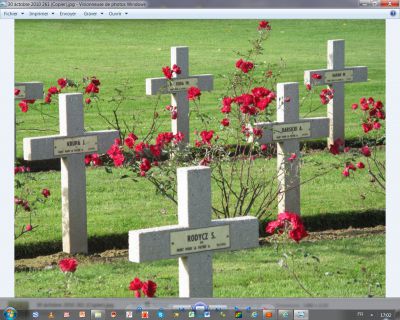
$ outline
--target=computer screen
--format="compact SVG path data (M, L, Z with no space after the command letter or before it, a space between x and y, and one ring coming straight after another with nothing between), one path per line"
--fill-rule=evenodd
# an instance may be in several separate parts
M399 185L398 110L400 76L399 2L382 0L304 1L60 1L10 1L0 2L1 73L0 86L3 150L0 160L2 210L0 296L23 299L130 299L137 301L167 298L179 305L180 299L264 299L327 298L380 298L399 297L398 231L400 226L396 199ZM260 311L238 307L228 317L308 319L306 306L296 312L260 307ZM20 301L20 308L4 302L4 319L13 319L14 311L29 319L36 318ZM120 317L119 308L101 308L98 314L82 307L82 318ZM51 311L55 318L80 318L68 311ZM208 307L214 300L207 300L201 312L222 311ZM136 309L123 312L123 318L136 317ZM140 311L142 319L153 317Z

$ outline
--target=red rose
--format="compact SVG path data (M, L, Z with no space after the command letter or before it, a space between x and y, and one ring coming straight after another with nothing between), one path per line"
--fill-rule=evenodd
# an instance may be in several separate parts
M223 98L222 102L222 106L221 111L222 113L226 113L227 114L231 112L231 105L233 101L233 99L229 97L224 97L226 98Z
M375 110L376 109L380 109L379 110L383 108L383 103L380 101L376 101L374 105Z
M21 90L20 89L16 89L15 87L14 91L14 95L17 96L20 94Z
M362 125L361 125L364 132L365 133L367 133L373 129L373 125L370 123L362 123Z
M172 120L176 120L178 118L178 114L177 110L173 110L171 113L171 118Z
M364 111L368 111L369 109L369 105L366 103L362 104L361 105L361 109Z
M92 77L91 79L91 83L97 87L98 86L100 86L101 82L100 84L100 80L95 77Z
M143 158L141 162L139 167L142 172L146 172L150 170L151 168L151 163L147 158Z
M312 89L312 87L310 83L307 83L306 86L307 91L311 91Z
M263 20L259 22L258 30L266 29L267 30L271 30L271 26L270 26L268 21L264 20Z
M59 265L61 271L65 273L70 272L70 273L74 273L76 271L78 264L77 260L73 258L67 258L60 260Z
M85 89L85 93L99 93L99 89L97 85L96 85L93 81L89 83Z
M213 139L214 132L213 130L207 131L205 130L200 133L200 134L203 143L206 144L210 145L211 143L212 137Z
M294 161L297 157L296 153L292 153L288 159L290 161Z
M263 130L260 128L253 128L253 135L256 137L261 138L263 133Z
M353 103L355 104L352 104L352 109L355 110L358 108L358 104L357 103Z
M61 89L65 88L67 85L67 80L65 78L61 78L57 80L57 82Z
M276 230L283 227L284 226L282 221L278 220L274 221L272 221L268 223L266 228L266 232L270 234L274 234Z
M308 234L304 226L305 225L302 225L289 231L289 235L291 239L298 243L299 242L304 238L308 236Z
M143 142L138 143L135 147L135 152L139 154L143 154L144 150L148 148L148 144Z
M370 157L371 155L371 151L367 145L365 146L363 146L360 150L361 153L366 157Z
M222 126L226 127L229 126L230 122L231 121L227 118L225 118L221 120L221 122Z
M165 66L167 67L162 67L162 71L164 75L167 79L172 79L172 75L173 77L172 71L169 66Z
M375 102L373 97L369 97L367 101L368 104L373 105Z
M348 166L347 168L346 166L342 173L343 176L345 177L349 177L350 173Z
M321 103L325 105L329 103L329 101L333 99L334 95L334 91L331 89L323 89L320 94L320 97Z
M59 93L59 89L57 87L53 86L48 89L48 93L52 95L54 94L58 94Z
M91 162L92 162L94 166L100 166L102 165L102 161L100 157L97 153L93 154L91 156Z
M129 133L127 138L124 141L125 144L128 148L133 149L135 143L138 138L134 133Z
M44 101L46 104L50 104L52 100L51 98L51 94L47 94L44 100Z
M85 103L89 105L91 103L91 99L90 98L86 98L85 101Z
M33 228L31 224L28 224L25 228L25 229L27 232L32 231Z
M313 75L312 73L312 78L315 79L319 80L320 79L323 77L319 74L315 73Z
M163 146L166 144L172 143L171 142L173 138L174 140L174 134L171 132L164 132L159 134L156 139L156 144L162 146ZM178 133L178 134L183 136L183 134L182 133ZM176 136L175 137L176 139Z
M269 147L265 144L262 144L261 146L261 150L262 152L266 152L268 148Z
M43 189L41 193L45 198L48 198L51 194L49 190L47 189Z
M378 112L377 110L376 117L382 120L385 120L385 112L381 110L379 110Z
M376 120L373 124L373 128L376 130L379 130L381 128L381 124L377 121Z
M142 290L145 295L150 298L155 296L155 295L157 288L157 284L154 282L150 280L147 280L149 281L143 283L143 285Z
M119 146L119 144L120 142L118 138L118 143L113 144L107 152L108 156L113 160L115 166L118 167L123 165L125 158Z
M184 135L183 133L179 131L174 137L174 143L176 144L180 142L184 139Z
M360 169L364 169L365 167L364 163L360 161L360 162L357 163L357 167Z
M29 106L26 100L21 100L23 101L20 101L18 105L23 113L25 113L29 110Z
M130 282L129 290L134 291L141 290L143 286L143 284L141 280L140 279L136 277L135 279Z
M161 154L162 150L160 145L156 144L157 145L150 145L150 151L153 156L153 157L158 158L162 155Z
M201 95L201 92L199 88L195 87L190 87L187 92L187 96L188 100L194 100L198 99Z
M175 64L174 64L172 68L172 71L177 74L181 74L181 70L180 66L179 66Z

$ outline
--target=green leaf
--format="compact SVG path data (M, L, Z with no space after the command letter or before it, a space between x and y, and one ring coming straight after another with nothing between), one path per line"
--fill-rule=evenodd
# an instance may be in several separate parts
M110 174L114 171L111 170L113 169L109 167L105 167L105 169L106 173Z

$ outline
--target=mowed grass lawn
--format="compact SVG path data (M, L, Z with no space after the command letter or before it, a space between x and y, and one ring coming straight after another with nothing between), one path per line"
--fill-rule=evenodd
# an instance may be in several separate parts
M257 20L157 20L93 21L38 21L16 20L15 81L43 81L46 88L55 84L58 78L63 77L78 80L85 76L97 76L101 81L102 113L111 118L112 104L105 102L115 93L114 88L123 88L122 84L126 82L133 87L124 93L135 100L122 103L120 110L121 117L131 124L132 112L138 115L135 121L138 136L146 132L149 126L157 98L145 96L145 78L162 76L161 67L170 64L170 46L186 45L190 47L190 71L192 75L210 73L215 75L214 92L202 94L201 109L220 118L218 100L226 93L226 82L220 76L233 71L235 62L238 58L235 51L245 52L249 47L249 40L256 36ZM327 39L346 39L346 66L366 65L369 69L368 83L346 84L346 129L348 138L359 137L359 115L351 112L350 105L364 95L384 99L385 91L385 21L376 20L273 20L271 37L266 44L266 49L261 60L274 64L284 59L286 67L282 72L280 82L303 81L303 70L325 68L327 63L326 53ZM44 111L53 117L43 119L36 110L23 114L17 109L18 130L17 134L18 156L22 156L22 138L58 132L58 111L56 107L44 107ZM95 108L88 108L85 115L86 129L104 129L108 127L99 117ZM162 112L164 106L170 103L169 97L164 95L158 108L163 120L160 130L169 130L170 124L167 114ZM324 106L309 114L310 106L309 102L302 104L301 115L326 115L326 110ZM192 118L191 129L203 129L196 120ZM314 105L319 100L316 95ZM302 94L306 92L301 85ZM220 125L216 122L214 130Z
M297 252L294 269L297 275L306 288L316 297L365 297L370 294L381 297L385 295L385 236L378 235L362 238L321 241L314 243L304 242L299 245L293 244L289 246L290 250ZM214 254L213 264L214 274L214 297L309 297L285 270L279 267L277 262L279 258L271 245L251 250ZM132 293L128 289L129 283L135 276L144 279L151 279L158 284L157 297L178 297L178 264L176 260L168 260L138 264L130 263L126 256L94 263L82 262L78 268L67 296L74 297L133 297ZM51 270L15 272L16 297L56 297L65 296L65 277L56 266ZM320 264L310 258L305 260L301 255L305 251L320 258ZM78 256L79 261L84 260Z
M130 178L120 179L127 174L133 176L127 169L114 169L112 174L107 173L103 168L89 168L86 171L87 183L88 231L90 237L101 238L116 236L127 235L129 230L176 224L177 220L177 209L175 204L170 200L155 194L155 188L144 178L137 178L137 183ZM369 182L369 178L366 171L357 171L353 177L344 178L341 173L342 169L333 169L331 165L339 163L337 159L327 152L316 152L304 155L304 163L301 169L301 177L303 182L314 178L301 186L301 208L303 217L322 216L332 216L333 220L344 219L348 216L365 211L379 211L385 209L385 198L383 194L374 192ZM33 217L33 224L40 226L32 232L18 239L15 244L21 251L39 250L40 247L52 245L61 241L61 219L60 172L48 172L32 173L36 180L29 183L32 190L39 191L43 188L49 188L52 194L47 203L39 206ZM267 168L266 179L270 179L276 172L276 158L270 160L260 159L255 161L254 170L265 164ZM25 212L19 212L16 219L18 228L30 222ZM218 187L213 182L212 187L213 204L218 206L221 197ZM324 163L323 168L332 168L325 174L320 176L321 168L314 163ZM277 211L274 203L270 209L271 219L275 219ZM378 153L380 159L384 159L384 149ZM22 249L29 244L29 249Z

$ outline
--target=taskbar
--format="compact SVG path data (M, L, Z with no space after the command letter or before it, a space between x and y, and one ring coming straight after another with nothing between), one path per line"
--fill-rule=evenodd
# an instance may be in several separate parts
M400 299L369 299L200 299L65 299L0 299L0 309L4 320L133 320L145 320L149 319L156 320L170 319L177 320L229 320L239 319L246 320L338 320L400 320Z

